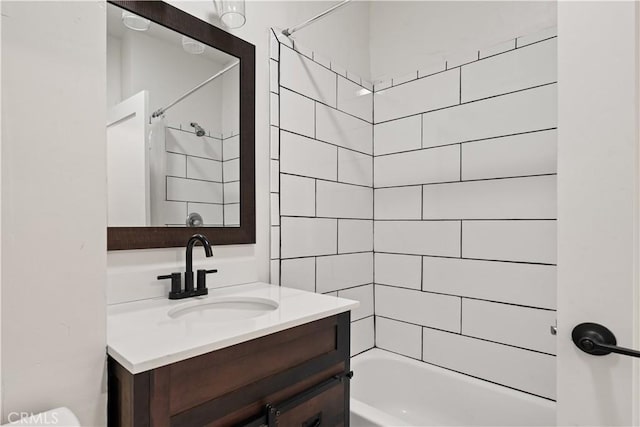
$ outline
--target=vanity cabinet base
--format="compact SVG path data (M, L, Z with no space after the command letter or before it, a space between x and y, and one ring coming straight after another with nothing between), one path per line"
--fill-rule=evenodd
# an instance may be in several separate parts
M349 355L350 313L346 312L236 345L138 374L132 374L109 357L108 424L112 427L204 427L279 425L288 427L349 426Z

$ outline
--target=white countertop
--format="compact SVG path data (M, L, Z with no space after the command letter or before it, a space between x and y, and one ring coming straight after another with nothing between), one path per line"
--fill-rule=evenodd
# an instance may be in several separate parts
M133 374L142 372L240 343L357 308L360 303L356 301L258 282L218 289L210 289L208 296L176 300L170 300L165 297L112 305L108 309L107 353ZM172 318L168 314L169 310L185 304L193 304L194 300L231 297L265 298L273 300L279 304L278 308L260 316L241 320L214 322Z

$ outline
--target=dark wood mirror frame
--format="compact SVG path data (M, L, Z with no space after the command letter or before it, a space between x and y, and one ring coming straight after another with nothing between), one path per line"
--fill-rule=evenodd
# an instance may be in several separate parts
M212 244L222 245L256 243L255 206L255 46L214 26L162 1L130 1L108 0L108 2L152 21L158 24L194 39L240 59L240 227L108 227L107 234L108 250L146 249L184 246L192 235L198 233L205 234Z

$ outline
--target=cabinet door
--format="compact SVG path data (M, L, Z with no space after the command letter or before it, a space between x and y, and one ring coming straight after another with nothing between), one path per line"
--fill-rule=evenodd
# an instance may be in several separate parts
M345 404L346 388L348 381L346 380L342 382L337 382L331 387L319 394L301 402L296 406L287 409L281 412L277 419L280 426L302 427L333 427L348 425Z

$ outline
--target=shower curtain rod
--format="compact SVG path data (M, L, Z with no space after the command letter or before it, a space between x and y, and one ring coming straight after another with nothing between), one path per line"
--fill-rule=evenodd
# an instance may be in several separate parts
M239 64L239 61L236 62L223 69L203 82L192 88L165 107L159 109L153 112L151 117L154 118L161 116L163 114L169 109L187 97L201 88L215 79L228 71Z
M335 5L323 12L295 26L286 29L282 31L282 34L288 37L297 31L326 16L330 14L339 8L345 5L352 0L344 0L339 3Z

